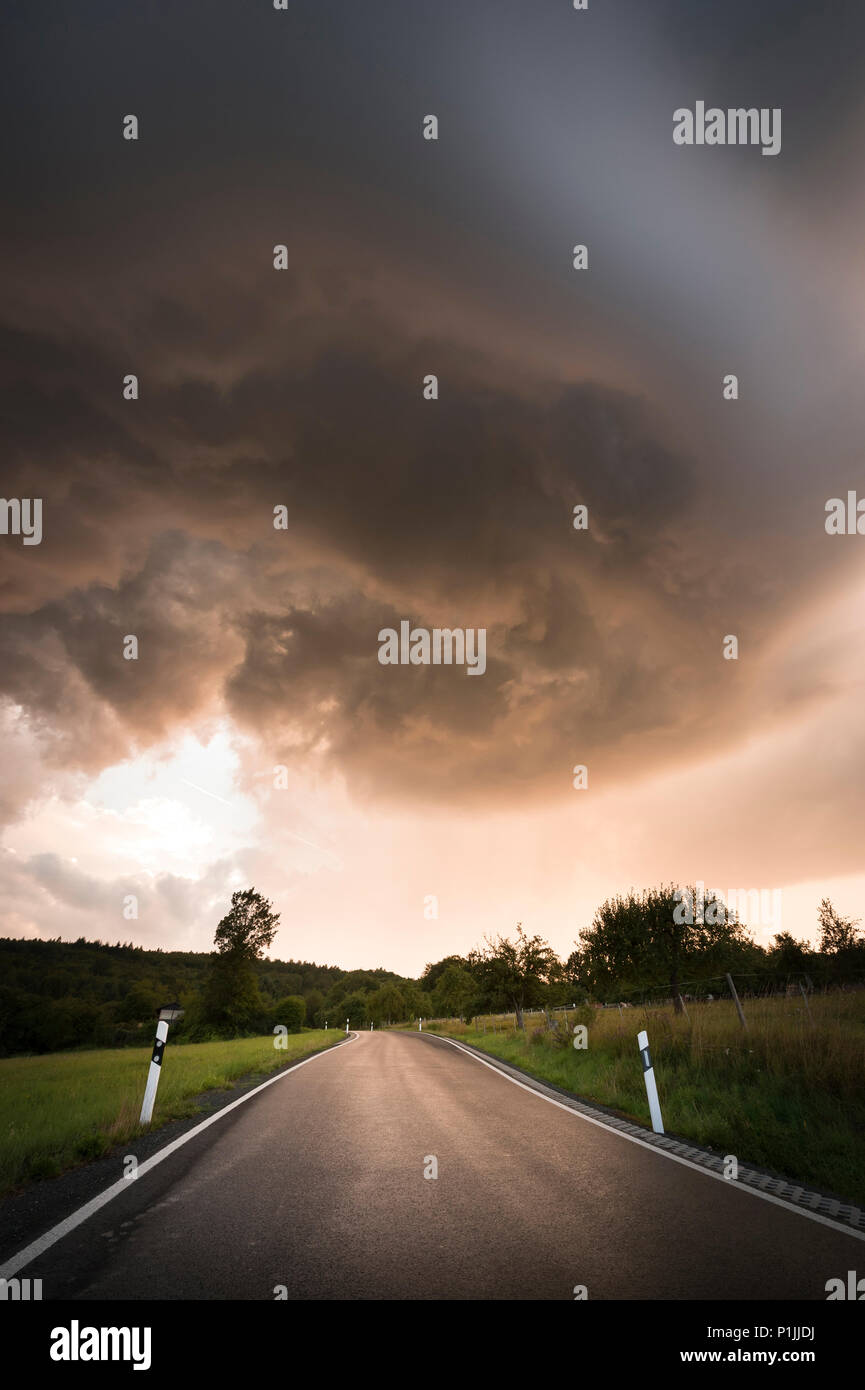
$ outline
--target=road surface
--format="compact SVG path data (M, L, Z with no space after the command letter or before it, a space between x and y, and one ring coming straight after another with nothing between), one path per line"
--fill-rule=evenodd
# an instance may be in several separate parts
M278 1080L189 1142L22 1270L21 1277L43 1278L43 1299L274 1299L279 1288L291 1299L573 1299L575 1286L584 1285L590 1299L826 1299L825 1281L865 1266L863 1241L665 1158L545 1101L442 1041L421 1034L363 1033ZM439 1177L425 1178L433 1155Z

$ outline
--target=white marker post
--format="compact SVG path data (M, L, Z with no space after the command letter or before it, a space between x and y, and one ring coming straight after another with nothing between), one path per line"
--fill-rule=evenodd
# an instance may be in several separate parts
M418 1026L418 1030L422 1032L422 1018L420 1018L419 1021Z
M347 1017L346 1022L346 1026L345 1031L347 1035L349 1031L349 1020Z
M165 1044L167 1039L169 1022L174 1022L183 1016L184 1011L177 1003L160 1008L154 1045L139 1122L143 1125L150 1125L162 1064Z
M654 1133L664 1134L664 1131L656 1083L649 1052L647 1032L643 1030L638 1035L638 1047L640 1051L643 1064L644 1077Z

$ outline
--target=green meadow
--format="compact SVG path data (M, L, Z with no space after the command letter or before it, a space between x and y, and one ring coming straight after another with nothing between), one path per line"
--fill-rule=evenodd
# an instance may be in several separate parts
M742 1028L731 1000L687 1004L688 1016L674 1014L673 1008L604 1008L588 1005L574 1012L551 1011L559 1029L550 1028L544 1014L526 1014L524 1031L516 1029L513 1016L475 1018L469 1026L456 1020L432 1021L424 1029L463 1040L588 1100L594 1100L647 1127L651 1126L637 1043L638 1030L647 1029L665 1130L718 1151L865 1206L865 990L812 995L807 1004L801 996L743 1000L748 1028ZM566 1028L577 1022L587 1026L587 1048L576 1050Z
M151 1053L151 1047L84 1051L0 1059L0 1196L37 1178L53 1177L73 1166L98 1157L142 1132L138 1122ZM207 1092L226 1088L242 1077L265 1076L289 1062L333 1045L344 1035L336 1028L284 1035L285 1048L275 1048L273 1035L174 1046L168 1043L150 1130L175 1119L190 1116L201 1108L196 1098Z

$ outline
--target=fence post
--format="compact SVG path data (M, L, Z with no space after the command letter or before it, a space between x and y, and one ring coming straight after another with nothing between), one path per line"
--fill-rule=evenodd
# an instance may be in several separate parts
M655 1133L663 1134L664 1131L655 1078L649 1052L647 1032L643 1030L638 1035L638 1047L642 1057L644 1077L652 1122L652 1126Z
M747 1028L747 1023L731 974L727 972L726 977L738 1014L740 1022L743 1028Z

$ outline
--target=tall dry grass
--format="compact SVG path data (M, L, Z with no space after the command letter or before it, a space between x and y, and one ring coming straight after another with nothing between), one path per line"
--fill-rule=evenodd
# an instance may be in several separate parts
M514 1016L481 1016L467 1025L455 1020L425 1023L425 1029L468 1041L574 1093L607 1106L643 1124L650 1124L636 1033L647 1030L666 1130L757 1165L865 1205L865 990L849 990L809 996L743 999L747 1028L741 1026L732 1000L687 1003L687 1014L676 1014L670 1006L551 1011L559 1029L551 1029L544 1014L525 1015L525 1030L516 1029ZM568 1029L576 1018L587 1025L587 1048L575 1051Z

